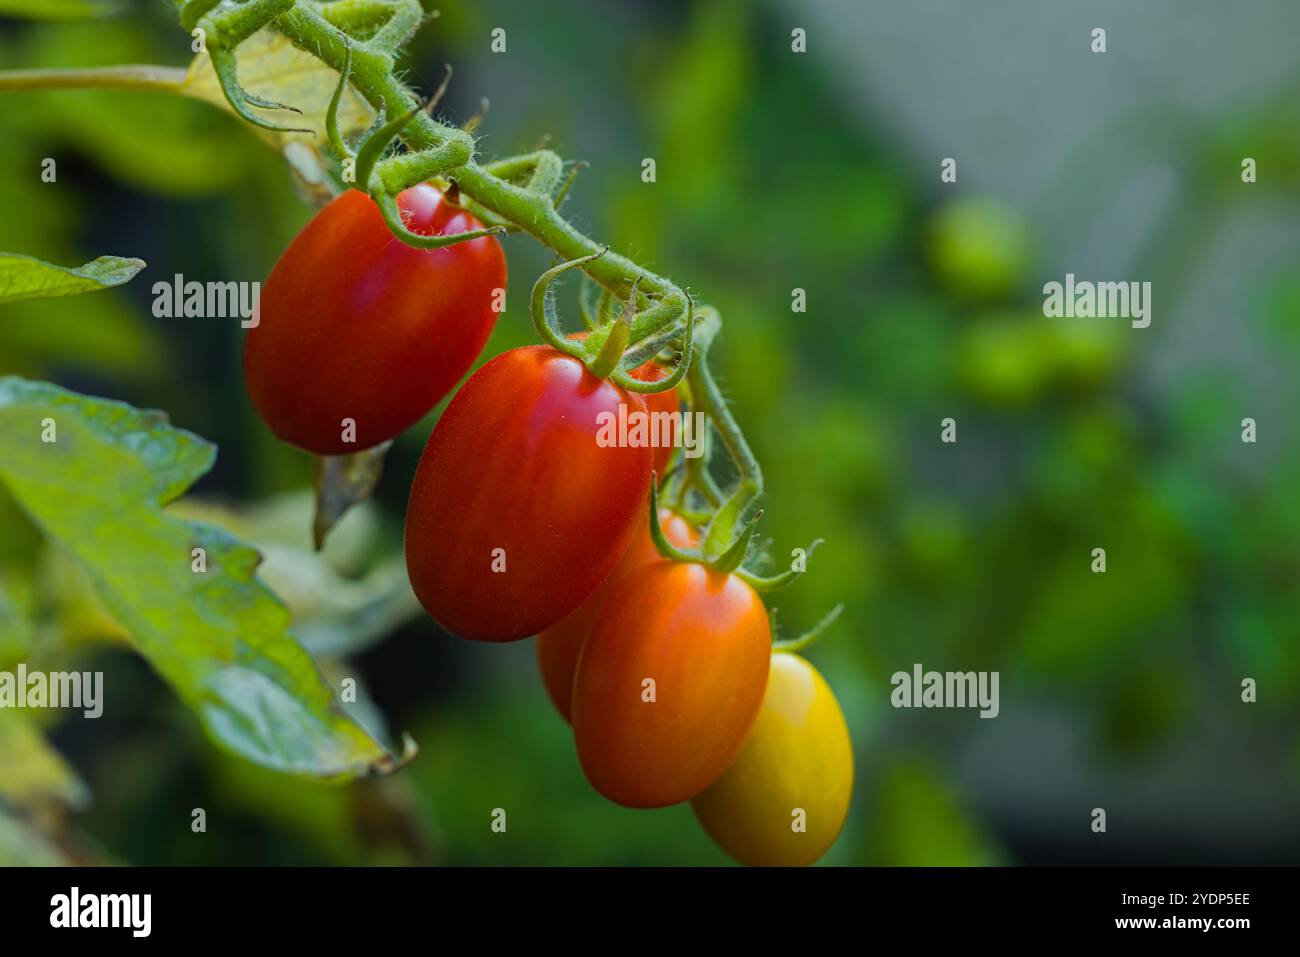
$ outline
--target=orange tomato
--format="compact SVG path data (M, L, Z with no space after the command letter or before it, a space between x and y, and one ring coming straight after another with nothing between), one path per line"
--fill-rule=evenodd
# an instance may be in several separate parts
M571 719L571 704L574 676L580 651L610 588L618 578L635 568L657 561L668 561L659 554L650 536L648 522L643 522L624 555L609 577L588 600L558 623L547 629L538 636L537 648L539 664L545 686L556 708L567 722ZM664 507L659 512L660 525L667 539L677 547L692 548L698 544L698 534L685 520Z
M771 627L760 597L742 579L692 563L662 562L622 577L613 585L581 651L573 689L572 717L579 760L591 784L609 799L630 807L660 807L688 800L712 784L734 760L753 725L764 696L771 656Z

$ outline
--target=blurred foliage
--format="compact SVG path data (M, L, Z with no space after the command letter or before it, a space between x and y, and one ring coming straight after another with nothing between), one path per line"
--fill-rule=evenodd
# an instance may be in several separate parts
M607 5L447 0L411 49L408 76L429 92L449 61L457 76L440 110L459 122L492 99L480 146L490 156L529 147L545 133L567 158L589 160L565 209L583 228L677 279L723 312L720 378L764 466L769 491L763 528L777 556L822 535L805 580L773 599L786 630L799 631L841 600L848 610L812 655L842 701L855 740L858 784L849 825L826 863L961 864L1078 860L1090 802L1051 788L1060 764L1095 787L1114 780L1167 802L1179 848L1203 846L1192 821L1215 792L1214 814L1245 816L1234 797L1262 795L1272 815L1244 821L1256 856L1296 848L1297 832L1273 833L1300 797L1300 589L1300 446L1285 435L1300 404L1300 349L1300 291L1293 244L1259 265L1238 310L1256 347L1245 374L1213 351L1170 378L1154 375L1163 345L1179 335L1172 293L1153 329L1045 321L1040 288L1087 223L1084 207L1128 175L1157 136L1179 142L1176 192L1128 271L1182 289L1228 215L1264 201L1295 211L1300 185L1300 128L1291 121L1294 86L1225 113L1126 116L1076 148L1035 210L938 182L936 162L903 152L893 118L866 108L840 82L853 64L789 57L786 7L733 0ZM166 410L223 450L215 468L173 512L221 524L265 553L260 574L293 611L295 631L330 677L357 676L363 692L349 713L374 735L411 731L422 754L396 778L330 787L274 773L214 750L158 680L136 662L78 570L0 490L0 660L94 663L115 691L103 720L51 720L44 766L74 767L96 800L83 814L34 815L0 794L0 860L121 859L138 863L725 863L683 807L636 813L604 803L581 779L568 729L547 704L528 642L503 649L453 641L417 611L400 572L400 523L410 474L433 417L395 443L371 507L345 517L321 556L310 550L309 460L272 439L243 396L237 322L152 319L147 289L160 278L260 280L310 213L282 156L211 105L157 93L52 92L0 98L0 248L65 264L108 252L150 263L131 285L82 298L14 303L0 308L0 370ZM189 40L161 3L103 22L5 24L0 30L1 67L189 62ZM888 675L919 662L932 669L1001 671L1003 716L892 711ZM532 338L521 303L548 257L526 238L510 238L511 302L483 358ZM1240 155L1271 171L1256 188L1234 189ZM1267 379L1272 418L1254 412L1243 379ZM499 23L510 23L510 57L492 56L486 37ZM1162 852L1115 836L1132 860L1158 864ZM1242 676L1259 680L1259 704L1240 705ZM1259 418L1259 444L1239 441L1243 416ZM1246 753L1249 770L1225 781L1217 769ZM190 832L193 807L208 809L210 835ZM38 182L45 156L58 158L58 185ZM938 443L941 418L958 420L957 444ZM1091 549L1107 548L1108 573L1090 573ZM640 160L657 158L658 183L641 183ZM1071 751L1035 736L1060 724ZM808 312L791 313L792 288L807 290ZM508 812L507 834L489 828L496 807ZM997 785L1006 777L1022 787L1013 803Z
M121 8L111 0L0 0L0 16L8 16L37 19L68 20L109 15Z

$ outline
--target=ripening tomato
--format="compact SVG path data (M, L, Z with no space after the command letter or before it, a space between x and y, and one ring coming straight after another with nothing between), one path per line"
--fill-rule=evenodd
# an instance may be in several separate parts
M356 452L391 439L428 413L469 369L491 332L497 315L496 290L506 288L506 263L500 244L490 235L439 249L415 249L392 236L373 200L357 190L347 190L313 217L284 253L264 285L244 350L245 381L254 405L277 437L310 451L330 455ZM422 183L403 192L396 199L407 227L415 233L443 235L484 228L472 215L448 203L435 187Z
M651 434L658 436L658 444L652 447L654 469L659 479L663 479L675 444L679 439L679 428L675 420L680 410L680 403L674 388L663 392L639 394L645 403L650 420L650 428L654 430ZM633 378L648 382L657 382L667 378L670 372L656 362L650 361L629 372ZM662 414L670 415L669 425L665 430L657 426Z
M847 816L853 783L853 754L848 728L835 696L819 672L804 658L780 651L773 655L766 693L755 726L734 764L707 790L692 801L697 816L712 838L737 861L754 866L800 866L814 863L835 841Z
M598 444L601 414L645 410L641 398L590 374L579 361L544 345L506 351L480 368L455 395L430 436L414 476L406 516L406 560L411 583L420 602L445 629L463 638L505 642L533 635L553 625L584 602L611 573L643 520L650 483L650 448Z
M636 574L623 576L613 585L581 651L573 688L572 717L579 760L591 784L610 800L631 807L659 807L688 800L712 784L733 761L753 725L763 698L771 655L769 616L756 592L740 578L693 563L663 562L640 568Z
M545 686L555 706L566 721L570 720L572 691L576 666L582 646L610 588L623 575L644 565L659 561L668 561L659 554L650 535L648 522L642 522L631 544L609 577L590 598L558 623L538 635L537 648L539 664ZM698 534L685 520L668 509L662 508L659 512L660 524L666 538L680 548L694 548L698 543Z
M651 434L657 434L661 431L656 426L658 413L665 413L675 418L680 411L680 403L675 388L660 392L639 394L646 406L646 411L651 417L651 427L656 429ZM675 444L679 439L679 430L670 418L671 425L666 431L667 440L653 446L654 470L662 482ZM630 377L646 382L658 382L667 378L671 373L656 361L650 360L630 371ZM580 341L585 340L589 334L586 330L570 334L569 338Z

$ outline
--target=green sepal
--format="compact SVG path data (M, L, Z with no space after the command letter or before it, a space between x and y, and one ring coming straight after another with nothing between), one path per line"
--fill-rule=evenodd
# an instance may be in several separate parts
M805 650L822 637L831 624L836 621L844 609L845 605L841 603L837 605L810 629L794 639L778 640L773 641L773 653L797 653Z

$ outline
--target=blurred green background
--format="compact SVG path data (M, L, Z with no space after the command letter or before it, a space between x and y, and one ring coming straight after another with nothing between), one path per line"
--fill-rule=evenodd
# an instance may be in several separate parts
M1236 863L1300 861L1299 442L1300 254L1300 53L1264 56L1272 37L1295 37L1300 9L1279 3L1239 15L1213 3L1114 5L1050 18L1019 1L982 12L962 3L587 2L446 1L409 51L409 81L429 92L449 61L457 71L441 111L461 122L491 99L479 149L488 157L529 149L545 134L565 158L588 160L566 209L582 228L686 286L722 311L719 375L767 473L766 530L779 554L823 536L806 578L771 602L794 633L843 600L845 615L810 655L841 699L855 741L857 778L850 821L826 864ZM312 210L297 198L285 162L236 121L208 105L146 92L0 94L0 248L72 266L101 254L142 257L149 268L120 290L0 306L0 370L156 409L220 446L218 464L179 508L214 517L266 552L265 577L298 615L299 634L330 675L358 674L369 692L364 714L416 739L421 756L398 776L340 787L298 781L222 755L91 600L84 581L0 491L0 617L35 621L33 661L105 671L106 712L97 722L47 715L45 733L83 784L27 818L47 858L134 863L726 864L684 806L639 813L608 804L584 783L566 726L545 699L530 640L499 648L449 638L412 604L398 562L406 488L433 418L397 441L373 504L347 517L322 558L309 552L309 457L272 439L243 393L237 321L153 318L151 284L162 279L261 280ZM189 41L167 3L132 2L108 20L0 21L0 68L189 62ZM1065 275L1153 282L1153 325L1044 319L1041 285ZM999 670L1002 713L891 710L889 676L917 662L932 670ZM509 237L510 304L483 358L533 338L522 304L548 257L529 237ZM1110 52L1089 53L1089 30L1108 26ZM58 184L38 181L44 156L58 158ZM939 444L940 419L957 419L958 443ZM1092 548L1107 548L1108 573L1089 573ZM809 30L809 53L790 52L794 26ZM957 158L958 182L940 183L940 159ZM1240 182L1243 156L1258 160L1259 183ZM507 28L508 53L490 53L489 32ZM1240 703L1242 678L1259 682L1259 703ZM208 834L191 833L191 809L207 809ZM1092 808L1107 809L1108 833L1091 833ZM1259 442L1240 442L1245 416L1258 420ZM507 834L489 829L494 807L509 811ZM657 183L641 182L642 157L657 159ZM790 311L793 288L807 290L807 312ZM31 848L10 835L0 861Z

